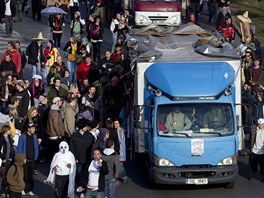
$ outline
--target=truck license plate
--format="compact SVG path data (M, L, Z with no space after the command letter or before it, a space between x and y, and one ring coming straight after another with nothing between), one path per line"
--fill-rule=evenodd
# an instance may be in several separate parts
M203 185L208 184L208 179L206 178L200 178L198 179L186 179L186 184Z

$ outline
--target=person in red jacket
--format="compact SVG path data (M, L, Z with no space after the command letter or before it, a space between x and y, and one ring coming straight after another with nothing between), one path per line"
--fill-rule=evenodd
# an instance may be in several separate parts
M86 61L82 61L78 67L76 73L77 77L77 81L80 83L81 83L85 76L86 78L89 75L90 69L92 62L91 56L90 55L86 55L85 60Z
M228 39L229 42L234 42L235 36L235 29L233 25L232 26L232 21L231 17L227 17L226 20L226 21L225 25L221 25L218 27L218 31L222 32Z
M20 53L16 50L16 46L14 42L13 41L9 41L7 44L7 49L3 55L2 57L2 61L5 61L6 54L11 54L12 59L15 65L16 65L16 69L18 76L21 71L21 57Z

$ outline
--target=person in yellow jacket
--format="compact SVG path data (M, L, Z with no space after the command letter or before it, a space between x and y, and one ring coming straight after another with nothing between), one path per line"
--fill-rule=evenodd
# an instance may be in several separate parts
M49 73L49 69L50 71L51 65L52 67L57 59L57 55L58 57L59 53L58 49L54 46L55 42L53 40L49 40L47 46L44 51L44 55L45 55L47 62L46 60L44 71L43 69L43 74L42 74L44 79L46 79L46 78Z

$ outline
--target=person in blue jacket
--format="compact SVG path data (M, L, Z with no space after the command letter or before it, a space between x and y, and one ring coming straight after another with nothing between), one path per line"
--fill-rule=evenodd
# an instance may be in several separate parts
M25 188L23 192L22 190L22 195L29 195L33 196L35 194L31 191L33 190L34 182L33 177L34 173L35 163L38 157L39 151L39 149L37 137L35 133L35 124L33 123L28 123L27 127L27 131L24 132L19 138L17 150L18 153L25 154L26 158L24 164L24 176Z

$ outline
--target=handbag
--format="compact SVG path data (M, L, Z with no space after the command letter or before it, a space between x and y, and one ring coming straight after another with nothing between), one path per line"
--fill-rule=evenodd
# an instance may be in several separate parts
M67 58L69 62L70 61L72 62L75 61L75 55L73 54L68 54Z

